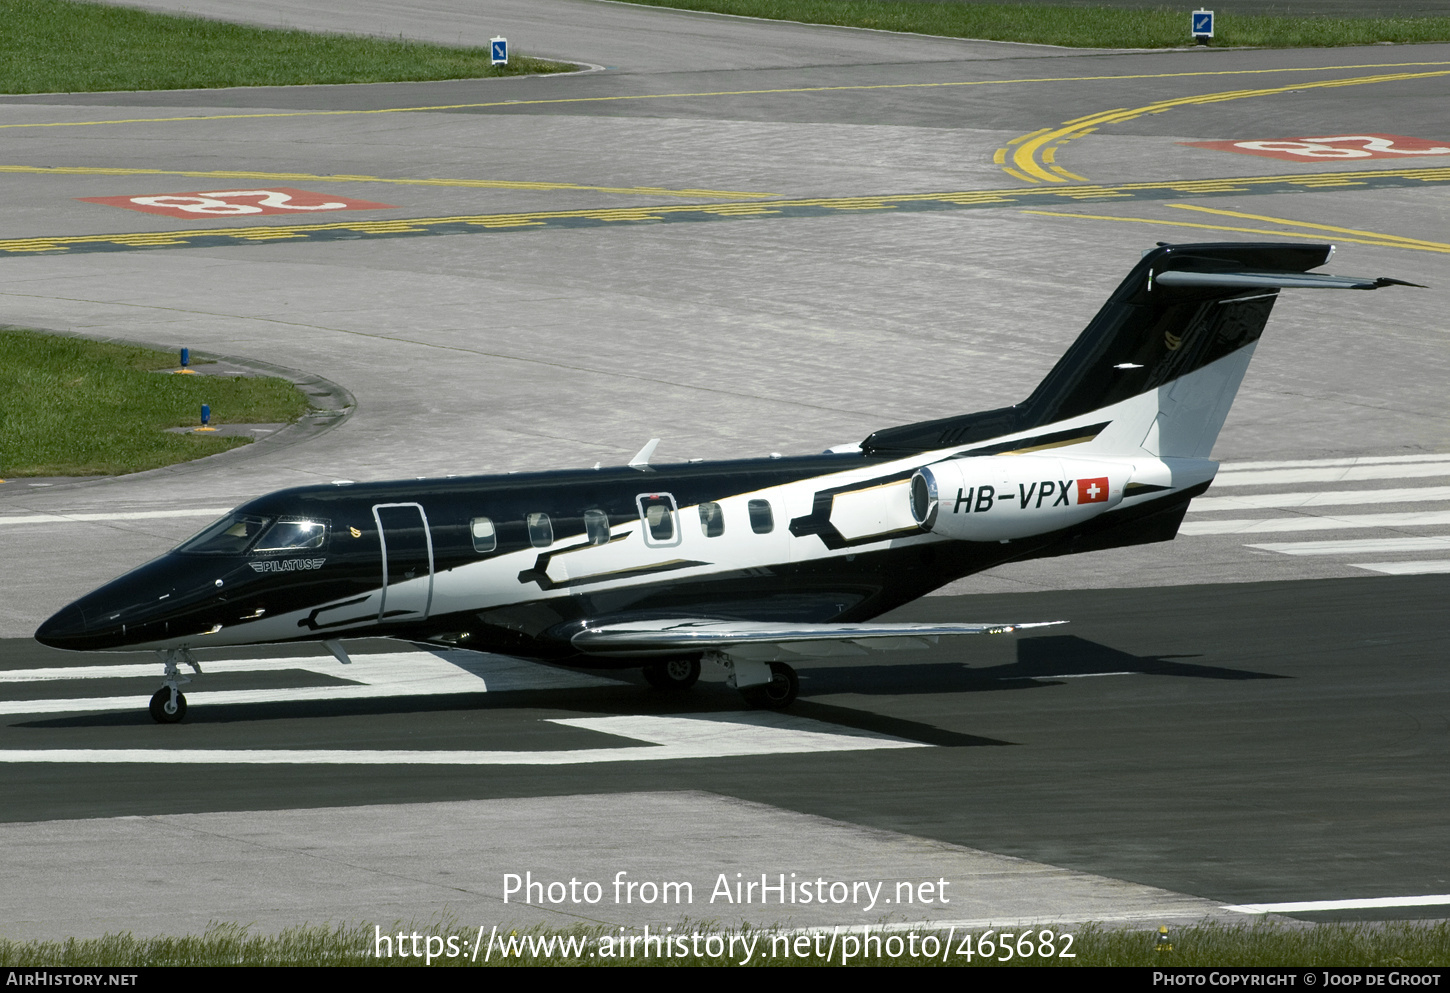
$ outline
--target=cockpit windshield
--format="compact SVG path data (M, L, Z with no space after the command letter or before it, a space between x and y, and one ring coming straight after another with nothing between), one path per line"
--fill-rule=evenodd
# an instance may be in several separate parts
M322 548L328 531L326 522L313 519L283 518L268 528L254 548L253 552L266 552L308 550Z
M329 522L312 518L290 517L274 518L252 515L232 514L216 522L178 547L176 552L198 554L234 554L314 550L324 547Z
M252 515L230 514L205 529L176 548L176 552L198 554L243 554L263 530L271 522L270 518Z

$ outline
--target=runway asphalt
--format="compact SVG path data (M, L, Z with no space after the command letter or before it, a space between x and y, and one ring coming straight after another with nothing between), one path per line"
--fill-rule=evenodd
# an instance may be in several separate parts
M574 0L478 6L439 1L398 19L387 5L363 6L344 29L484 41L507 16L533 16L527 51L622 68L550 78L348 87L2 97L0 323L156 343L280 366L335 382L354 400L345 420L302 441L115 480L0 482L0 840L22 856L0 863L0 936L57 936L119 929L198 930L218 914L272 928L304 920L426 920L462 909L466 924L563 919L561 907L502 905L505 873L575 873L712 884L719 872L883 881L958 879L963 902L889 912L939 923L1245 918L1244 905L1309 918L1445 917L1445 625L1450 507L1445 341L1450 45L1323 50L1093 53L783 25ZM29 636L51 611L165 549L241 500L288 484L622 462L649 437L664 437L656 460L816 451L894 424L1009 403L1024 397L1139 256L1157 240L1326 239L1340 246L1329 270L1429 284L1365 294L1284 294L1215 452L1225 469L1172 543L1003 567L903 609L900 619L1068 618L1067 635L974 641L890 659L805 664L791 723L751 716L719 681L664 701L631 674L609 679L377 643L357 646L366 668L343 674L326 653L279 648L204 660L184 725L155 727L141 706L161 677L148 656L114 658L138 669L91 671L98 659L43 650ZM373 207L253 216L147 213L116 204L167 194L281 189L297 204L364 200ZM691 919L863 923L860 908L703 904ZM633 926L679 922L681 907L607 902L586 919ZM339 21L320 0L288 7L297 27ZM346 887L287 883L304 877L346 863Z

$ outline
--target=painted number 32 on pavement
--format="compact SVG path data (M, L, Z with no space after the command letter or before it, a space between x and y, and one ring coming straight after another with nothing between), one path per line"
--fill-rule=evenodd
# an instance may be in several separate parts
M279 190L241 190L215 192L207 194L175 195L131 198L132 202L144 206L169 207L189 213L234 215L264 213L268 207L286 210L310 211L346 209L346 202L329 202L310 204L293 203L291 194Z
M79 198L86 201L140 211L181 217L196 216L251 216L273 214L291 214L341 210L388 209L391 205L350 198L323 195L290 188L241 189L126 197Z
M1292 160L1314 159L1323 160L1348 160L1430 155L1450 155L1450 145L1405 136L1373 134L1301 137L1272 140L1191 142L1182 143L1191 146Z

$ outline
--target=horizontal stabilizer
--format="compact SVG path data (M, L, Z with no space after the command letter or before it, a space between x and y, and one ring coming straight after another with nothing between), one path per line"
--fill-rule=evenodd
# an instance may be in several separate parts
M1421 285L1386 277L1373 278L1337 276L1329 274L1273 272L1197 272L1169 270L1156 275L1157 284L1163 286L1197 288L1313 288L1370 290L1395 285L1425 288Z
M1012 633L1019 630L1067 623L1063 621L1020 623L831 623L751 622L701 618L675 618L609 623L585 628L570 639L575 648L597 656L639 656L679 654L684 652L731 651L747 646L799 655L861 654L854 649L870 648L880 650L924 647L945 636Z

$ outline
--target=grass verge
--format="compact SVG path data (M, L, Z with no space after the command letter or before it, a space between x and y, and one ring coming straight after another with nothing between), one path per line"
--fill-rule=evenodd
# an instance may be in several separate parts
M851 947L861 928L840 929L829 962L811 938L804 943L812 950L800 955L800 932L765 929L726 930L687 923L673 930L689 948L669 954L644 955L637 936L631 950L615 928L498 930L487 965L742 965L748 953L752 965L1025 965L1029 966L1224 967L1432 967L1450 961L1450 924L1409 921L1295 926L1262 921L1237 925L1204 924L1172 930L1172 951L1156 951L1157 932L1110 929L1098 925L1068 926L1052 935L1054 953L1071 949L1072 958L1040 955L1042 932L1031 928L1032 956L1013 955L1005 963L1001 932L982 933L971 932L972 958L960 953L964 933L871 930L870 941ZM65 967L272 965L290 966L485 965L483 954L470 961L476 930L452 920L423 927L395 924L389 932L370 925L292 928L274 936L251 936L243 925L214 925L199 937L138 939L129 934L112 934L99 939L19 942L0 939L0 967L56 966ZM407 957L378 958L375 954L379 933L396 948L398 932L420 935L415 956L409 940ZM694 954L695 936L711 954ZM427 936L436 936L430 953ZM942 953L951 938L951 954Z
M764 18L955 37L1094 48L1164 48L1193 46L1188 34L1188 6L1143 10L1095 7L937 2L930 0L630 0L648 5ZM1450 41L1450 17L1391 18L1387 17L1341 18L1219 15L1215 25L1214 47L1331 47L1385 43L1407 44Z
M573 65L511 55L507 66L492 67L488 48L439 46L407 41L269 29L69 0L0 0L0 93L80 92L434 80L573 71Z
M177 355L150 349L14 329L0 330L0 477L112 475L140 471L203 457L248 443L250 439L166 432L167 428L199 424L200 405L210 404L214 423L286 423L297 419L307 410L307 401L293 385L281 379L200 375L165 375L152 370L177 368Z

